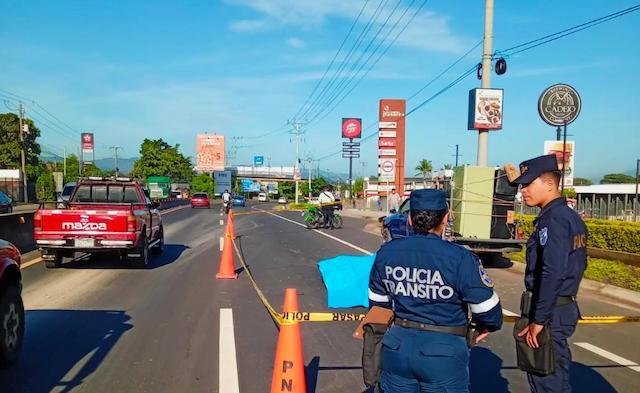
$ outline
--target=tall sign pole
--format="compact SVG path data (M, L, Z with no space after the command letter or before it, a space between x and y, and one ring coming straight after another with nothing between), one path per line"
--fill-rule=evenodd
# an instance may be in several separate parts
M21 102L19 105L19 136L21 147L21 164L23 183L23 202L28 203L28 184L26 168L26 144L25 142L27 130L25 126L29 127L24 123L24 108Z
M295 136L296 150L296 160L294 169L295 191L295 204L299 203L299 182L301 178L300 171L299 145L301 136L304 132L303 127L305 123L294 121L290 121L289 124L292 125L293 129L291 132Z
M349 158L349 193L352 203L352 207L355 207L355 199L353 193L353 158L360 158L360 142L354 142L354 139L357 139L361 137L362 129L362 120L359 118L342 118L342 137L347 138L350 142L343 142L342 158Z
M490 88L491 76L492 49L493 29L494 0L485 0L484 38L482 62L482 69L481 88ZM487 166L488 150L488 145L489 129L478 129L477 166Z

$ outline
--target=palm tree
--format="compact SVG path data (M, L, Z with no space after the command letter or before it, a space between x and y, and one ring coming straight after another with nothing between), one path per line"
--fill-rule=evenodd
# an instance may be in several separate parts
M426 175L432 171L432 163L431 161L423 158L415 168L416 172L416 176L421 175L422 175L424 183L426 187Z

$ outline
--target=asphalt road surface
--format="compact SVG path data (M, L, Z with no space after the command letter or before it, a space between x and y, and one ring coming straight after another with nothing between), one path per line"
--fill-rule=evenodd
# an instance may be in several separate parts
M246 273L239 269L239 280L215 280L220 257L219 240L223 232L218 208L194 210L185 208L164 215L166 252L154 258L150 270L131 269L108 254L73 261L56 270L48 270L40 263L23 270L27 329L24 350L18 363L9 369L0 370L0 392L178 392L263 393L269 390L278 330L256 295ZM366 221L346 217L344 228L332 231L310 231L296 224L301 222L300 213L291 212L273 213L271 203L236 209L235 226L237 240L252 273L269 302L277 309L281 308L285 287L296 287L300 293L300 308L306 311L329 311L326 306L326 291L316 265L319 260L341 254L361 255L377 250L379 237L362 231ZM640 381L640 337L637 324L630 324L580 326L571 341L573 359L571 379L575 392L637 392ZM308 392L364 392L360 368L361 343L351 338L355 322L307 323L302 325ZM506 323L503 330L489 337L486 343L471 350L471 392L528 392L525 375L516 368L511 325ZM497 267L489 269L505 309L516 312L522 287L522 275L512 268ZM580 307L584 315L640 315L640 309L584 291L580 293ZM343 311L362 312L361 307ZM232 388L237 377L239 389Z

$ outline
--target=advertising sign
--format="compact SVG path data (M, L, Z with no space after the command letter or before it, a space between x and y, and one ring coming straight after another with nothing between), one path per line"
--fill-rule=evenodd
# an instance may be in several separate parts
M359 118L342 118L342 137L350 139L360 138L362 131L362 120Z
M225 142L224 135L206 134L198 134L196 141L196 167L198 171L219 171L224 170L225 164Z
M380 158L378 163L379 171L379 181L390 182L395 182L395 159L391 158Z
M575 141L567 141L563 151L563 141L553 141L544 141L544 154L555 154L558 164L558 169L564 172L564 186L573 186L575 154Z
M502 129L503 107L503 89L493 89L477 88L469 91L469 113L468 130L497 130Z
M358 153L343 153L342 156L344 158L360 158L360 154Z
M81 134L81 147L84 153L92 154L94 149L94 135L95 134L86 132Z
M572 123L579 115L581 108L581 99L577 91L571 86L564 84L556 84L546 89L541 95L538 102L538 110L541 117L547 124L554 126L559 126Z
M396 147L396 142L395 138L379 138L378 144L379 148L394 147Z
M259 182L255 180L251 179L243 179L242 178L241 183L242 192L260 192L261 188L261 186Z
M396 129L397 127L397 122L379 122L379 129Z
M214 193L217 194L222 194L225 190L232 191L232 171L214 171L213 174L215 184Z
M254 156L254 166L263 166L264 164L264 156Z
M405 123L406 101L401 99L382 99L379 103L379 135L378 133L379 179L383 181L393 182L396 189L400 192L404 190L405 141Z

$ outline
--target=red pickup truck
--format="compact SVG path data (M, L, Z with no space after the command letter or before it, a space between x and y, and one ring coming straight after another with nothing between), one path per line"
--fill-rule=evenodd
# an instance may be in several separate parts
M138 182L125 178L110 180L99 178L90 178L78 182L65 209L39 209L34 216L34 240L40 249L47 268L56 268L61 266L64 257L73 257L76 252L91 253L110 251L117 251L123 260L130 260L135 267L144 268L149 264L149 250L160 254L164 249L164 237L161 217L156 204L151 202L148 193Z

